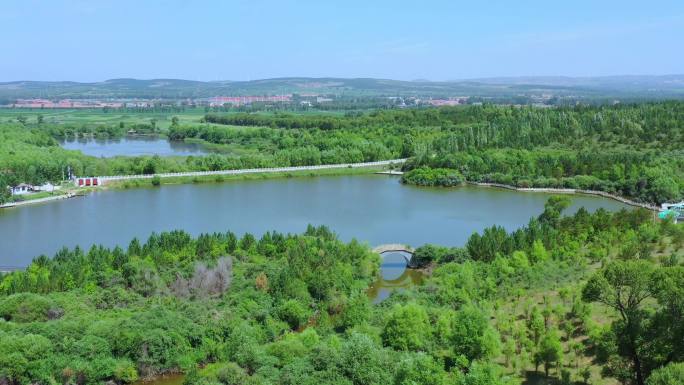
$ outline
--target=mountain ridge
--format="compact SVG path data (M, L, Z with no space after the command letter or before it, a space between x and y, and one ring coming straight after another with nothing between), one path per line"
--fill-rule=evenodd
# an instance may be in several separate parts
M37 98L152 98L172 99L197 98L216 96L272 95L298 93L315 93L325 95L341 95L367 97L403 96L434 97L476 96L481 97L508 97L530 94L552 94L557 96L598 97L684 97L684 75L672 74L668 75L622 75L587 77L551 76L488 77L446 81L414 80L410 81L367 77L350 78L328 77L284 77L250 80L223 80L203 81L167 78L150 79L118 78L95 82L55 81L40 81L24 80L0 82L0 98L6 99Z

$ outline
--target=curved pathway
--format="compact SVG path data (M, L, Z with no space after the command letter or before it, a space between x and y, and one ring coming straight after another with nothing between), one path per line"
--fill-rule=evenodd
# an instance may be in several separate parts
M644 208L653 211L660 211L660 208L647 203L636 202L618 195L596 190L589 190L565 188L528 188L496 183L480 182L471 182L469 181L465 183L483 187L495 187L524 192L540 192L556 194L578 194L595 195L615 200L631 206Z

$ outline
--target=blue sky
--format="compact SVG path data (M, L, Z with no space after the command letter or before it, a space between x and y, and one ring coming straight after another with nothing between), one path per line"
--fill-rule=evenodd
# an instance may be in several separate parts
M684 74L684 1L633 1L593 0L553 1L361 0L329 1L249 0L223 1L137 0L84 0L64 1L2 0L0 11L0 81L25 80L56 80L97 81L122 77L145 78L179 78L197 80L243 80L290 76L378 77L408 80L415 79L444 80L501 76L549 75L584 76L631 74Z

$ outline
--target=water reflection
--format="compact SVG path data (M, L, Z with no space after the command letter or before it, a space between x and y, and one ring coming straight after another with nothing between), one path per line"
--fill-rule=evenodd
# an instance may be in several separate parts
M135 385L182 385L185 377L185 374L170 374L158 376L153 378L149 380L142 379L137 381L132 384Z
M411 255L405 252L392 252L381 253L382 261L380 269L381 273L380 277L371 285L367 292L369 297L374 304L378 303L389 297L392 292L421 284L424 278L424 273L421 271L407 268L407 263Z

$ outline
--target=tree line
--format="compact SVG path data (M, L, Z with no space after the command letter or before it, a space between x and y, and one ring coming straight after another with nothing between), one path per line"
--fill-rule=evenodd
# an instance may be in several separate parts
M623 105L581 106L546 108L485 105L361 112L350 111L344 114L243 113L207 114L203 119L206 123L182 124L174 118L169 129L158 129L154 124L86 125L80 126L8 123L0 125L5 144L0 147L0 171L11 183L53 181L59 180L67 167L82 176L216 170L249 167L300 166L412 158L404 167L405 171L420 168L448 169L469 181L502 183L523 187L557 187L602 190L645 202L659 203L684 199L684 157L682 151L684 140L681 123L684 119L684 102L660 102ZM122 135L130 129L167 136L171 140L187 140L201 142L212 152L209 156L177 158L144 157L97 159L60 149L53 138ZM406 182L421 184L420 179L407 176ZM453 178L446 178L446 184L453 185Z

